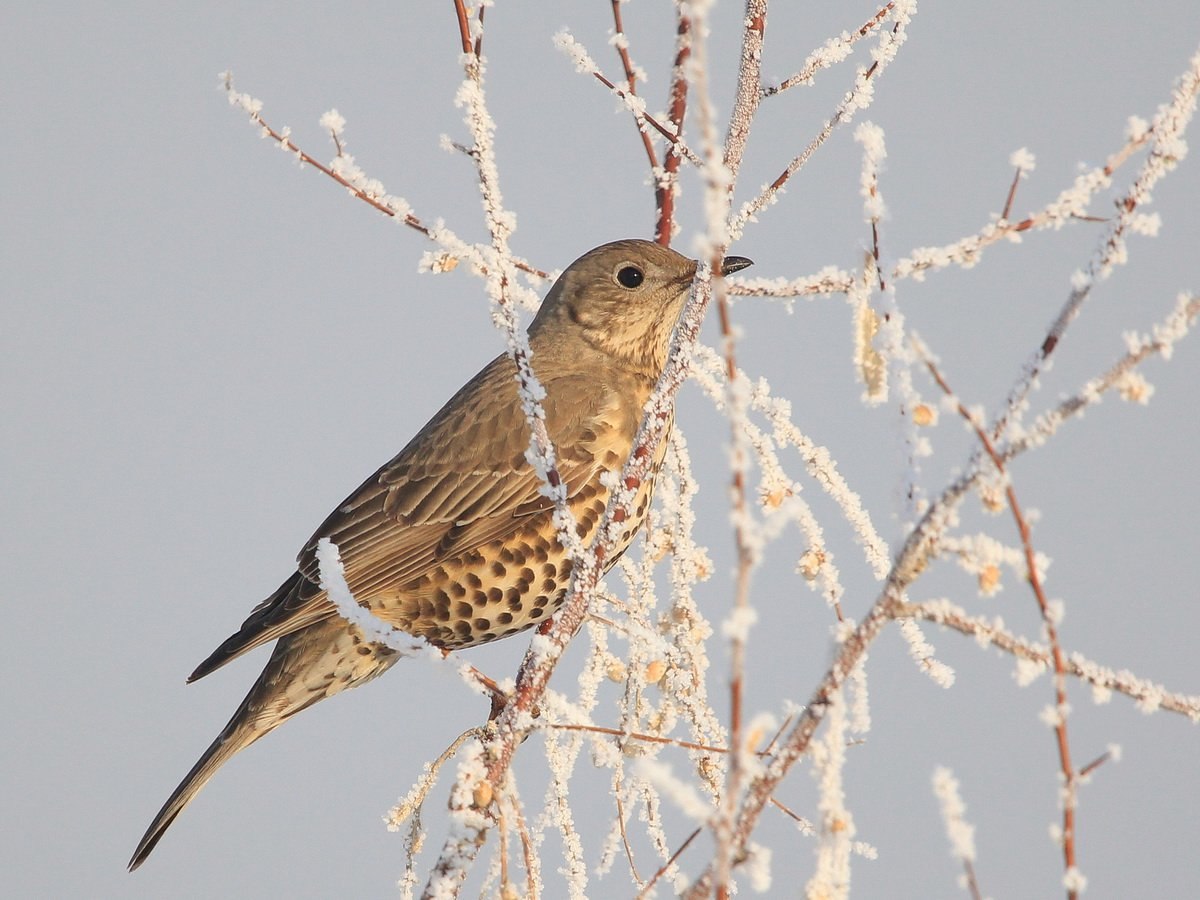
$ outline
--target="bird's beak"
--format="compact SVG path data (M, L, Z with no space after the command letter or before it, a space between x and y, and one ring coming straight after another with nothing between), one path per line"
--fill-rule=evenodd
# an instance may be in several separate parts
M727 276L737 272L753 265L753 261L748 258L737 256L729 256L724 258L721 267L722 275Z

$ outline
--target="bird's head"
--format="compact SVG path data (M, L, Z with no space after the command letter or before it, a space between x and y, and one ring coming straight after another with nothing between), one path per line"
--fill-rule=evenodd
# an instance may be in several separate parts
M550 290L528 331L537 353L571 352L572 343L580 342L614 358L617 362L657 378L665 365L671 334L686 301L696 270L697 262L651 241L623 240L595 247L566 268ZM741 257L727 257L722 268L726 275L751 265L751 261Z

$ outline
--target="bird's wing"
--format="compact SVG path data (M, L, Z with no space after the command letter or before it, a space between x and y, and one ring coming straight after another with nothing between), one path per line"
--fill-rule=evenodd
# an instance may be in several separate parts
M506 354L496 359L460 390L398 455L371 476L328 517L298 555L298 572L254 610L239 631L218 648L193 674L192 681L255 647L337 613L320 590L316 547L320 538L328 538L338 546L349 588L363 602L406 582L458 549L480 546L512 530L514 519L548 508L551 503L540 492L542 481L525 459L530 433L518 395L513 364ZM628 411L598 373L544 379L547 426L556 447L558 469L571 497L605 470L619 467L628 453L640 410Z

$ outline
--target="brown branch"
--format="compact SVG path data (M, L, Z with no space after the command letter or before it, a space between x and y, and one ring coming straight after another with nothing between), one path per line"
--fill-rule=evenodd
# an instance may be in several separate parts
M1009 218L1017 189L1022 176L1022 169L1018 167L1014 173L1000 218L1001 222L1007 222Z
M810 58L809 62L801 71L786 79L778 85L769 87L763 87L761 92L764 99L782 92L800 84L808 83L819 69L826 68L830 64L818 59ZM851 46L881 24L894 7L894 2L889 2L877 12L844 42L847 47Z
M954 399L957 411L973 430L989 458L1005 481L1005 495L1020 536L1030 586L1035 597L1050 646L1055 679L1055 733L1061 771L1065 785L1063 800L1062 833L1064 870L1068 872L1076 867L1075 826L1075 812L1078 774L1072 763L1066 720L1068 706L1066 688L1067 668L1053 613L1043 587L1033 546L1031 529L1023 512L1004 461L987 433L960 401ZM954 393L937 366L921 347L917 347L931 376L947 397L954 398ZM1077 892L1076 888L1068 888L1068 897L1075 900Z
M654 885L675 863L679 857L701 833L702 828L696 828L670 857L654 874L647 883L643 885L637 896L637 900L641 900L647 896Z
M500 871L499 876L502 891L510 885L508 859L508 835L509 827L502 798L495 798L496 813L498 821L498 834Z
M662 125L656 118L648 113L635 114L635 118L646 123L657 131L673 145L689 162L698 167L702 164L699 159L682 141L681 137L666 126ZM591 73L596 79L619 97L624 99L631 95L626 90L618 86L600 71L594 69Z
M453 0L457 19L461 44L461 49L464 54L472 55L474 53L470 33L470 28L468 18L468 14L465 5L464 0Z
M807 750L834 693L840 689L888 621L896 617L906 589L925 567L938 535L975 480L964 477L946 487L939 498L932 503L908 536L885 580L882 590L864 619L843 640L837 656L817 685L808 703L800 712L794 725L765 772L755 777L745 792L735 825L734 838L735 854L743 850L763 811L778 786ZM711 863L683 895L692 900L710 896L715 873Z
M790 179L824 143L838 126L848 119L851 112L844 100L832 116L802 152L793 158L771 184L759 193L753 200L747 201L733 218L732 226L735 236L739 236L746 223L754 216L765 208ZM853 96L875 76L880 69L880 62L877 58L856 80L855 86L848 97ZM891 30L893 36L900 34L902 22L898 20Z
M803 829L811 833L814 829L812 822L806 818L796 813L784 804L774 797L770 799L771 804L780 810L786 815L795 821Z
M1067 419L1082 412L1120 382L1122 378L1134 370L1144 361L1152 356L1164 354L1173 345L1172 341L1156 339L1143 342L1136 350L1130 351L1099 377L1091 382L1079 393L1060 402L1058 406L1041 416L1024 432L1022 437L1009 443L1002 453L1006 462L1037 443L1046 439ZM1186 299L1179 310L1189 327L1200 314L1200 295L1191 296Z
M546 723L537 727L599 734L678 747L684 749L721 754L728 753L727 749L664 736L625 731L610 727L569 723Z
M1063 216L1058 211L1062 201L1061 196L1040 210L1016 222L1007 221L1007 215L963 239L937 247L920 247L913 250L892 269L890 276L893 280L901 280L949 267L954 262L976 262L987 247L1021 233L1044 229ZM824 294L845 293L852 285L852 275L840 278L822 273L811 278L794 280L781 289L747 286L737 279L729 282L730 293L739 296L759 296L788 297ZM1149 139L1146 135L1128 142L1110 157L1106 165L1098 169L1108 178L1122 165ZM1076 221L1105 223L1112 219L1073 212L1064 217Z
M984 641L1017 659L1030 661L1050 669L1053 663L1051 655L1043 649L1026 642L1011 633L979 619L968 616L960 610L946 608L944 604L916 603L899 603L894 610L896 618L915 618L948 628L979 641ZM1143 683L1127 673L1116 673L1072 653L1065 660L1067 674L1085 683L1122 694L1141 704L1152 704L1156 708L1182 715L1195 722L1200 722L1200 698L1168 691L1158 685Z
M361 200L380 212L399 221L428 238L436 241L433 229L412 213L399 211L356 185L300 148L288 135L276 130L265 121L259 113L249 112L251 119L261 127L263 134L291 153L304 164L312 167L345 188L351 195ZM550 279L549 273L541 270L522 260L514 259L513 264L518 269L543 280ZM340 159L343 155L342 145L335 135L335 145Z
M628 838L625 822L626 818L623 804L619 791L615 795L615 796L620 834L632 877L636 883L640 884L642 880L634 861L632 848Z
M514 793L514 811L517 821L517 829L521 838L524 866L526 874L526 897L533 898L537 896L537 888L534 877L537 866L537 862L534 849L534 845L522 807L516 800Z
M1113 757L1113 752L1108 750L1079 769L1078 776L1080 780L1087 778L1090 774Z
M627 91L630 96L637 96L635 68L628 50L620 8L623 0L612 0L612 10L614 21L614 29L617 37L616 48L626 76ZM652 171L658 167L657 155L650 135L637 122L637 116L633 116L638 126L638 131Z
M677 4L676 49L670 93L669 120L676 135L682 136L687 105L688 81L684 70L691 53L691 18L685 15L683 4ZM674 212L679 168L683 155L678 143L672 141L668 145L661 179L656 186L657 216L654 240L663 246L669 246L674 228Z
M752 122L761 98L761 62L766 24L767 0L747 0L743 18L744 24L737 86L724 148L723 161L730 172L738 172L744 153Z
M983 900L974 868L973 862L967 858L963 858L964 872L967 884L967 888L972 900Z

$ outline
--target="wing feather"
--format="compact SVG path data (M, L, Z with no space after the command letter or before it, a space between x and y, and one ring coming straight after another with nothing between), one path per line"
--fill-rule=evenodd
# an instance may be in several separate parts
M519 399L512 361L505 355L497 358L462 388L399 453L359 487L325 521L297 556L298 572L251 614L237 634L228 639L192 676L197 678L255 647L336 613L318 586L317 542L326 536L338 546L351 591L364 604L419 576L452 552L482 546L512 530L516 518L550 506L540 492L541 481L524 458L530 434ZM571 496L599 476L601 467L627 455L638 420L604 379L594 375L544 376L547 427L556 446L559 471Z

